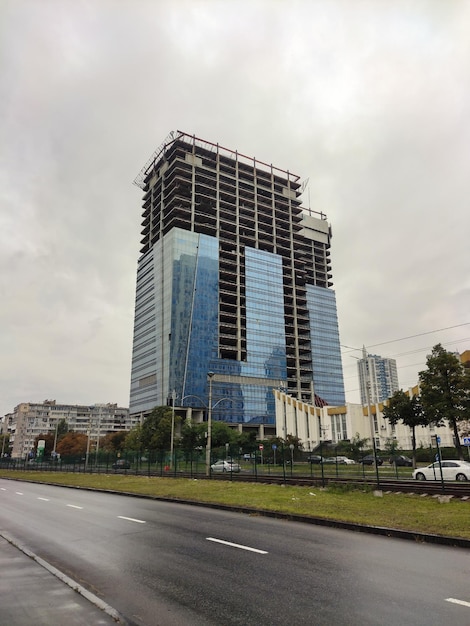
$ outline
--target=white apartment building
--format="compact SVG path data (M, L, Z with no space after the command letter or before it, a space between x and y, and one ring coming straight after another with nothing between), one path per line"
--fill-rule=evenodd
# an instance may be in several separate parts
M361 399L362 405L373 404L383 402L393 395L399 388L396 359L386 358L376 355L368 354L364 347L362 358L357 361Z
M68 426L69 431L86 434L95 440L109 433L129 430L139 422L139 418L130 418L128 408L119 407L113 403L86 405L59 404L54 400L46 400L41 403L35 403L27 402L18 404L12 413L5 415L4 422L4 432L9 434L13 458L25 458L35 445L35 440L38 435L55 432L61 420L65 420Z

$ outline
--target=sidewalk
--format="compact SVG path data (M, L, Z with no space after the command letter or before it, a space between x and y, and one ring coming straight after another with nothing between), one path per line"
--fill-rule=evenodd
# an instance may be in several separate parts
M107 626L126 623L119 620L118 614L95 596L81 587L78 583L74 583L75 588L83 590L86 597L69 586L66 581L72 582L70 579L39 559L21 547L16 547L0 534L0 624L11 626L80 626ZM60 575L61 579L56 576L53 571Z

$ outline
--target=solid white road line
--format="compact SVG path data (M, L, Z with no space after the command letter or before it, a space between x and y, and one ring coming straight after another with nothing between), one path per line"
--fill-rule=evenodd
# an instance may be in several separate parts
M46 501L51 501L47 498L41 497L36 498L39 500Z
M69 504L65 505L71 508L79 509L83 509L83 507L75 505Z
M268 552L263 550L258 549L243 545L230 542L210 537L205 538L209 541L210 541L237 548L257 553L262 554L268 554Z
M137 519L123 516L116 516L120 519L122 519L138 523L145 524L146 522L142 520Z
M468 607L470 608L470 602L460 600L452 598L447 598L446 601L456 604Z

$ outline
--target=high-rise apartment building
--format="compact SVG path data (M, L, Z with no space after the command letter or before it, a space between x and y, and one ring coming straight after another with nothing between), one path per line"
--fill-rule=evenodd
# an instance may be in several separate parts
M383 358L377 355L368 354L364 347L362 357L358 362L358 369L361 399L363 405L380 403L392 396L399 388L396 360L388 358Z
M95 441L109 433L129 430L139 422L136 418L130 418L128 408L119 407L114 403L108 403L89 405L75 405L58 403L54 400L46 400L40 403L27 402L18 404L12 413L5 415L4 432L9 434L13 458L24 458L34 448L36 438L41 434L46 434L55 431L60 421L64 420L70 431L86 434Z
M330 250L331 230L324 214L305 210L301 204L301 183L296 175L179 131L172 133L146 164L135 182L143 191L141 256L138 262L130 401L130 414L145 414L156 406L167 404L173 396L176 407L192 407L204 413L211 404L212 418L239 424L275 424L274 388L283 388L296 397L312 403L319 398L330 404L344 404L344 391L335 295L331 283Z

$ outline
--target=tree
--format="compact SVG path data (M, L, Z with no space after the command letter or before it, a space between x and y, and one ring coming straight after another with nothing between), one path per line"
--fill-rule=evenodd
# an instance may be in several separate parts
M219 421L212 421L211 430L211 448L220 448L224 446L228 443L230 444L234 442L236 438L236 434L234 430L226 423ZM205 424L206 430L208 426Z
M165 406L160 406L154 408L148 417L144 421L141 428L141 434L140 441L143 449L154 450L169 450L171 445L172 416L172 408ZM175 423L180 419L176 414L175 416Z
M8 456L10 455L10 447L9 434L1 434L0 437L0 454L2 454Z
M351 439L348 443L344 443L344 450L354 460L359 461L364 454L364 452L368 450L368 438L361 438L359 433L356 433Z
M384 445L384 449L388 455L390 457L395 456L400 453L399 452L399 447L398 443L396 439L391 437L388 437Z
M464 368L458 357L444 349L441 344L437 344L427 358L427 369L419 373L421 402L430 422L439 424L446 420L453 431L455 444L460 460L464 458L462 447L460 443L458 424L469 419L470 411L470 370Z
M88 439L87 435L83 433L68 432L67 434L63 435L57 445L56 450L62 457L67 456L82 456L86 454Z
M67 434L69 430L68 424L66 419L60 419L58 424L57 427L57 435L58 439L63 435ZM55 434L55 430L54 428L54 432Z
M235 439L234 443L240 447L243 451L251 453L257 450L258 446L257 439L256 441L257 433L255 430L248 432L235 432Z
M126 439L128 435L128 431L117 431L119 432L109 433L103 437L100 441L100 449L107 452L115 452L124 450L124 444Z
M141 445L142 425L138 424L127 432L124 442L124 449L135 451L141 450L142 444Z
M429 425L429 420L424 412L418 396L410 396L401 389L393 394L383 409L383 416L388 420L391 425L395 425L400 421L406 426L411 429L412 439L412 451L413 467L416 467L416 427L421 425L424 426Z
M204 448L206 444L206 424L202 423L195 423L191 420L186 420L181 427L181 436L179 444L181 448L185 453L186 458L189 458L191 453L198 448Z
M34 447L37 452L38 441L42 440L46 441L45 442L44 456L46 457L50 456L50 455L53 450L55 437L54 433L50 432L46 434L41 434L35 437L35 442Z

